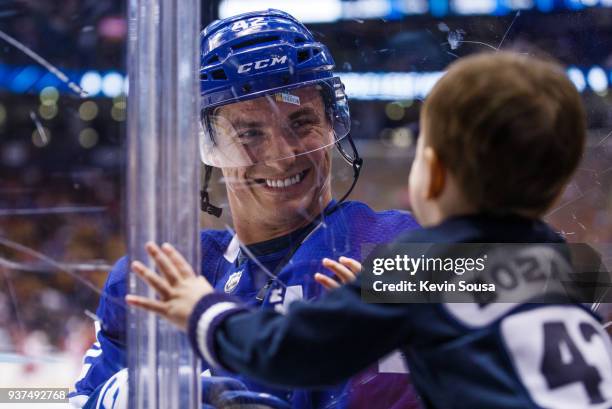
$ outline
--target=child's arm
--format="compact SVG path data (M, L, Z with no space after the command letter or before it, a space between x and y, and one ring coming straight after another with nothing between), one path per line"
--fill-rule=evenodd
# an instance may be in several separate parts
M225 294L215 294L204 297L194 311L189 331L190 338L202 356L227 369L270 383L295 387L312 387L334 384L356 373L390 352L408 343L410 314L409 307L399 304L367 304L361 301L360 288L357 282L342 287L325 295L317 301L292 303L286 315L264 310L250 312L238 305L218 313L214 310L226 302L232 302Z
M159 292L161 301L132 296L127 297L129 303L158 313L188 331L193 348L213 366L219 366L269 383L291 386L317 386L333 384L347 377L407 342L410 331L410 306L399 304L368 304L361 301L359 281L343 286L312 303L296 302L291 305L286 316L267 310L249 311L233 298L225 294L214 293L210 285L195 280L195 275L175 249L165 245L161 251L153 243L146 246L165 279L140 265L133 265L134 271Z

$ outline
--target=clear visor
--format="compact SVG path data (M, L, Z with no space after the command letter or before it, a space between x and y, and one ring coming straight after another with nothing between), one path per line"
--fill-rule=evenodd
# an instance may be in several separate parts
M331 146L348 134L348 107L340 81L331 84L323 81L302 87L265 94L256 98L224 105L203 111L200 136L200 151L203 163L216 167L242 167L281 160L306 154Z

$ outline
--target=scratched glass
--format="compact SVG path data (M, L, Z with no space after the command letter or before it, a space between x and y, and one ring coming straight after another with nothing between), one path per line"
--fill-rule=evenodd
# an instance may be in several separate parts
M120 302L107 295L103 286L111 267L126 251L126 108L126 1L115 0L44 2L8 0L0 2L0 387L72 387L82 370L82 356L94 341L97 302L105 295L111 303ZM588 144L580 167L561 198L545 217L568 241L588 243L599 249L608 268L612 268L612 125L610 87L612 81L609 21L612 17L612 7L601 1L495 1L446 0L270 2L256 1L258 8L279 7L299 18L330 51L336 63L336 74L345 85L351 117L350 130L366 166L350 199L362 201L378 210L396 208L408 210L407 176L414 153L421 102L451 62L476 52L510 49L525 53L550 55L560 60L582 95L588 115ZM215 170L209 182L210 202L224 210L221 219L202 213L201 227L236 231L229 205L238 210L247 203L229 203L228 193L254 188L242 174L210 161L224 170ZM337 142L346 147L347 139L321 131L318 147L328 146L332 164L327 168L325 156L302 155L298 170L311 169L312 184L330 168L333 197L340 198L352 183L354 172L332 145ZM307 213L306 208L279 206L273 189L279 178L250 155L235 166L259 165L256 180L263 200L272 197L262 211L281 217L289 210ZM252 0L225 0L202 3L202 27L217 19L253 9ZM355 389L341 390L330 408L358 399L371 378L365 375L354 380ZM378 371L395 373L407 370L392 359L378 363ZM208 121L233 142L238 134L222 124L224 116ZM612 311L608 305L593 305L611 325ZM284 109L295 108L290 92L279 102ZM267 116L261 120L285 126L280 117ZM334 250L343 251L348 242L338 237ZM263 283L275 275L262 265ZM274 152L261 148L254 157L265 157ZM299 179L287 170L286 185ZM232 159L245 158L228 151L222 152ZM317 285L307 276L304 285ZM247 248L243 256L255 258Z
M105 292L103 285L111 266L125 251L124 228L124 183L126 103L127 88L125 58L127 27L125 1L108 0L93 1L70 1L57 2L3 1L0 5L0 387L27 388L72 388L82 369L83 354L95 341L94 329L98 300ZM58 403L40 403L40 407L64 407Z

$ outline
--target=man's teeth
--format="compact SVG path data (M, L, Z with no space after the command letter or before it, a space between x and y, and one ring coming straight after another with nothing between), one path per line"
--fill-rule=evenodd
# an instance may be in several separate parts
M300 182L303 178L305 171L292 177L284 179L265 179L266 185L273 188L285 188L291 186Z

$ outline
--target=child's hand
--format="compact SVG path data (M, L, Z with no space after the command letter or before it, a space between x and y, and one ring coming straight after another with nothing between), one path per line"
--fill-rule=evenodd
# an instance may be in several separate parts
M186 330L190 314L197 303L203 296L212 293L214 290L208 281L201 275L196 276L192 268L177 250L168 243L163 244L161 248L152 242L148 242L145 247L147 251L154 261L157 267L162 274L161 276L152 271L139 261L133 261L132 266L133 271L158 293L159 300L133 295L126 295L126 303L156 313L170 321L181 329Z
M354 281L356 279L356 275L361 271L362 267L361 263L353 259L346 257L340 257L339 262L326 258L325 257L322 261L323 266L334 272L340 281L340 283L337 281L327 276L317 272L314 277L316 281L328 290L340 287L341 283L343 284Z

